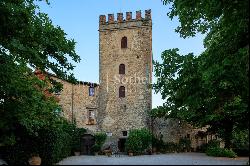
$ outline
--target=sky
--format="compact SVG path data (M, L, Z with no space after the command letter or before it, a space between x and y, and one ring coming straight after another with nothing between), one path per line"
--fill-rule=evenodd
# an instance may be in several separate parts
M186 39L180 38L179 34L175 32L175 28L179 25L178 18L172 20L166 15L170 10L170 6L163 5L161 0L104 0L100 1L94 0L49 0L50 4L49 6L44 2L38 2L41 12L47 13L53 24L62 28L67 35L67 39L74 39L76 42L76 52L81 58L81 63L72 63L76 66L73 73L77 79L83 81L99 83L99 34L98 30L99 24L99 15L103 15L114 14L116 20L116 13L122 12L124 17L126 16L126 12L132 12L132 18L135 18L135 11L142 10L142 17L144 17L144 11L151 8L152 22L152 45L153 59L161 62L161 53L165 50L175 48L179 48L181 54L187 54L192 52L196 55L199 55L204 50L203 43L204 35L199 34L195 37ZM153 91L152 108L163 105L163 101L160 94L156 94ZM153 77L153 83L157 80Z

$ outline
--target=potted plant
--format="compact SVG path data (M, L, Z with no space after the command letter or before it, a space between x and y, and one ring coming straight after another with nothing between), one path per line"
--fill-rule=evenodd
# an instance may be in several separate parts
M133 151L132 150L128 150L128 154L129 156L133 156Z
M40 154L35 153L33 154L31 154L31 156L28 161L29 165L41 165L41 159L39 155Z
M92 153L94 153L94 155L98 155L99 150L100 152L101 146L97 144L94 144L91 148Z

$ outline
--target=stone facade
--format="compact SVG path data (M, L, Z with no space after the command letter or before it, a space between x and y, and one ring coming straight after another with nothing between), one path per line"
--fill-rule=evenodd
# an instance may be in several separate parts
M132 17L132 12L126 12L126 19L123 19L123 13L117 13L117 20L114 20L114 14L109 14L106 22L106 15L101 15L99 19L99 79L100 85L86 82L80 82L76 85L70 83L64 80L59 79L53 75L49 75L63 84L63 91L57 94L58 101L63 110L63 116L71 122L75 121L78 127L86 128L89 134L101 131L109 134L108 140L117 145L120 138L127 138L128 134L131 129L147 128L150 124L150 120L147 112L151 110L152 106L152 91L150 87L152 76L152 29L151 10L146 10L144 19L141 15L141 11L137 11L135 20ZM94 86L94 95L89 95L89 89ZM120 96L120 89L121 85L124 89L124 96ZM123 65L123 73L120 73L120 65Z
M137 18L133 20L131 11L126 13L126 20L123 19L122 13L118 13L117 16L118 20L114 20L114 14L108 14L108 22L104 21L106 16L102 15L100 16L99 27L99 69L100 75L99 79L100 83L99 96L99 111L98 124L100 125L100 129L105 132L111 132L113 138L117 138L124 137L122 131L128 131L132 129L147 127L149 123L149 120L147 115L147 111L151 110L151 98L152 93L149 87L152 77L152 30L151 11L147 9L145 18L139 17L141 16L140 11L137 11ZM125 86L125 97L119 97L119 89L121 86ZM125 65L125 74L119 74L119 67L121 64ZM122 48L122 38L126 38L125 48Z
M52 77L63 84L63 91L57 94L59 102L63 110L63 116L71 122L75 121L78 127L86 128L89 135L100 131L108 134L107 144L117 146L124 146L124 141L128 136L131 129L149 128L157 137L161 132L164 142L173 142L177 143L181 137L190 137L193 149L209 140L204 138L200 139L196 134L202 129L193 129L193 127L187 124L183 124L176 120L150 119L147 113L152 109L152 91L150 87L152 80L152 29L151 10L146 10L143 18L140 11L136 11L136 18L133 20L131 12L126 12L126 19L123 18L123 13L117 13L117 20L114 19L114 14L108 14L108 18L104 15L100 15L99 20L99 79L100 85L81 81L76 86L64 80L61 80L52 75ZM93 93L89 94L92 89Z
M88 133L94 133L99 130L98 129L97 123L98 109L98 99L99 85L97 84L85 82L81 82L81 81L77 84L75 85L68 82L64 80L59 79L53 76L52 77L59 82L61 82L63 86L63 90L58 94L56 94L58 97L59 101L59 105L62 107L63 111L63 115L67 120L71 122L74 121L78 127L87 129ZM94 88L94 92L92 96L89 93L90 88Z
M191 147L193 151L199 151L202 145L207 143L211 140L216 139L221 141L220 147L224 147L224 143L219 137L214 134L207 132L207 130L209 126L207 126L200 128L195 128L191 125L187 123L179 121L180 120L174 119L170 119L156 118L152 120L152 125L153 129L152 130L154 135L155 135L159 140L162 134L162 138L163 142L171 142L178 143L181 137L182 138L186 138L190 139L191 143Z

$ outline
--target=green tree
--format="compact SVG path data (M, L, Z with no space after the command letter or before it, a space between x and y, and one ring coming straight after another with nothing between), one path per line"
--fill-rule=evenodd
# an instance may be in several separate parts
M145 150L150 147L150 145L152 142L152 137L153 137L151 132L147 129L145 128L141 128L143 129L134 129L129 132L129 135L125 144L125 148L127 152L131 151L136 154L142 154L144 150Z
M53 97L46 96L44 92L49 89L57 90L53 87L62 87L57 83L47 77L44 81L39 79L34 75L33 71L38 68L44 72L49 70L53 72L60 78L71 81L75 81L72 72L74 66L70 63L70 59L75 62L79 62L80 58L75 52L75 44L74 40L68 40L64 31L58 26L54 26L51 21L45 13L41 13L39 8L34 0L1 0L0 3L0 134L0 146L14 145L20 134L19 128L24 128L31 135L37 136L40 130L55 127L62 119L58 114L58 105ZM54 85L51 89L50 83Z
M249 25L249 1L241 1L235 0L221 1L211 0L207 1L199 0L194 1L186 0L163 0L164 4L172 5L168 16L172 19L177 16L181 24L175 30L184 38L191 37L198 33L206 34L204 41L205 51L198 56L195 56L191 53L187 55L180 55L177 49L166 50L162 54L163 63L154 62L155 70L155 76L158 77L157 82L154 86L154 89L162 94L162 98L167 100L165 104L161 107L152 111L152 116L178 118L186 121L198 126L210 125L210 130L220 134L225 141L225 145L227 148L231 147L232 135L233 128L239 128L241 129L248 128L249 124L248 116L249 112L248 102L249 100L248 76L249 72L249 37L248 33Z
M67 71L73 70L74 66L69 62L69 58L76 62L80 62L80 58L75 52L75 40L68 40L66 37L66 33L58 26L54 26L49 18L47 14L40 12L39 6L35 4L34 0L1 0L0 5L0 37L1 55L8 52L8 55L13 57L15 61L22 61L28 64L32 67L41 69L42 71L49 70L53 71L58 77L71 80L73 77L72 73L68 74L67 75Z

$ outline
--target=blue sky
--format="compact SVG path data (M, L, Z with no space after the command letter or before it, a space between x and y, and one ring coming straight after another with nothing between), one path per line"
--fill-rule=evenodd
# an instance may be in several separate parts
M114 14L116 20L116 13L121 12L125 13L129 11L132 12L132 17L135 18L135 11L140 10L142 11L142 15L144 18L144 11L151 8L153 26L152 29L153 56L154 60L161 61L161 54L164 50L174 48L179 48L181 54L186 54L192 52L196 55L200 54L204 50L203 43L204 36L199 34L195 37L186 39L182 39L178 33L176 33L174 29L179 25L178 18L171 21L167 16L170 6L162 5L161 0L105 0L100 1L94 0L50 0L50 5L49 6L42 2L38 3L42 12L47 13L54 25L60 26L65 32L68 38L73 39L77 42L76 47L76 51L81 58L81 62L76 64L74 71L75 77L79 80L99 83L99 38L98 33L99 19L99 15ZM160 105L164 102L161 98L161 94L153 94L153 108ZM155 78L153 78L154 83Z

